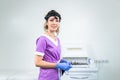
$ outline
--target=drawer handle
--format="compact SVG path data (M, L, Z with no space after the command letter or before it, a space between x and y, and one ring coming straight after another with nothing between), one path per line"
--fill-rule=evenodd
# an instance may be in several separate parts
M78 77L71 77L69 78L78 79L87 79L89 77L85 76L87 77L80 77L82 78Z

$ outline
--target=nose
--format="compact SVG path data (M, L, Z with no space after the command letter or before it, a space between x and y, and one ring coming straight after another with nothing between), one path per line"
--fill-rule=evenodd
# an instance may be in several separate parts
M54 19L53 24L57 24L56 19L55 21Z

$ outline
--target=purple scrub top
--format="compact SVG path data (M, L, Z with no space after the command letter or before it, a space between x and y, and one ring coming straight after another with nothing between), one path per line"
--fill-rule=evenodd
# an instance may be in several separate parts
M55 41L51 38L48 36L44 34L45 35L40 36L36 41L36 54L39 55L43 56L43 60L48 62L57 63L60 59L61 54L60 41L58 37L56 39L56 41ZM54 68L47 68L49 69L44 68L40 68L40 72L39 75L38 80L59 80L58 73L58 69Z

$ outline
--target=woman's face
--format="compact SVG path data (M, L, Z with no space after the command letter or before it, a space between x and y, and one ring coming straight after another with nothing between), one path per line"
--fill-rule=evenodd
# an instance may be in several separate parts
M49 17L47 23L46 21L48 28L48 30L54 32L59 28L60 22L59 17L58 17L53 16Z

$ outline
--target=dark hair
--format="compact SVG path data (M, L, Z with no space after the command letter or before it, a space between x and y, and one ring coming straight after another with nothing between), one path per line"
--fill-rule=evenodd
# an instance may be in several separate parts
M49 17L54 16L55 18L58 17L60 22L61 18L61 15L57 12L54 10L50 10L52 11L49 11L45 17L44 17L46 21L47 21Z

